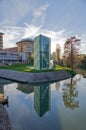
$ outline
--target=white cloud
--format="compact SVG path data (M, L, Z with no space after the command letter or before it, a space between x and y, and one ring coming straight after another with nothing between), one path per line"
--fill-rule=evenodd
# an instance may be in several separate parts
M33 12L34 19L33 17L32 23L35 24L40 25L38 24L43 25L44 25L46 16L46 12L49 6L49 3L47 3L43 5L37 9L36 8Z
M30 25L26 23L25 25L26 25L25 27L7 26L2 26L2 29L0 31L5 33L4 38L4 48L11 47L15 46L16 45L16 41L17 42L23 38L24 38L28 37L33 38L40 34L46 35L47 36L51 38L51 47L52 45L51 50L51 52L55 51L55 48L57 43L61 44L62 47L63 43L63 42L65 38L64 35L65 32L66 34L65 30L61 30L56 32L55 31L43 29L42 26L40 26Z
M0 31L0 32L4 32L5 33L4 38L4 46L5 48L10 47L16 46L16 42L17 42L23 38L28 38L26 37L33 38L37 36L37 35L42 34L51 38L51 52L55 51L56 45L56 44L60 44L60 45L62 49L61 51L63 52L63 45L65 41L68 37L71 37L69 32L69 36L68 36L68 32L65 30L64 29L56 31L45 29L42 28L42 26L31 25L26 23L25 26L26 27L6 26L2 26L1 30ZM82 41L81 44L81 51L82 53L86 53L86 41L85 43L86 39L86 34L82 34L81 36L76 35L83 40L80 41Z
M34 16L36 17L40 17L47 9L49 5L47 2L46 4L42 6L34 11Z
M4 42L3 47L6 48L12 47L16 46L16 42L21 39L21 38L24 33L24 28L22 27L17 27L15 26L16 27L12 26L1 25L0 23L0 32L3 32L4 33L4 37L3 42Z
M81 50L80 48L81 52L81 53L85 53L86 55L86 33L83 34L82 33L80 37L81 41Z
M35 37L37 35L41 28L41 26L30 25L26 23L26 25L25 23L26 27L24 31L24 34L22 38L31 37Z

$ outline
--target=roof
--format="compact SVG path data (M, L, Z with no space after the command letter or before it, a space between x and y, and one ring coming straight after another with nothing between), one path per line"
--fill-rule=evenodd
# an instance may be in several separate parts
M31 42L35 41L29 38L24 38L26 39L23 39L20 41L15 44L17 44L21 42Z
M1 35L4 35L4 33L0 32Z
M50 39L52 39L50 37L46 36L43 34L40 34L34 38L40 37L44 37Z

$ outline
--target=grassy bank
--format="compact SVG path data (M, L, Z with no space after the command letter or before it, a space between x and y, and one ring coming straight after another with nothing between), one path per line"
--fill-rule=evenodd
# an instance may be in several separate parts
M34 65L28 64L11 64L13 65L1 66L0 65L0 69L4 69L16 71L28 72L32 73L31 72L35 73L42 72L52 72L57 71L64 70L73 75L77 74L73 71L72 72L70 68L57 65L56 65L49 69L41 70L35 70L33 66Z
M81 74L85 77L86 77L86 69L77 68L75 71L76 73Z
M27 66L30 67L34 66L31 64L14 64L10 65L0 66L0 69L4 69L17 71L24 71Z

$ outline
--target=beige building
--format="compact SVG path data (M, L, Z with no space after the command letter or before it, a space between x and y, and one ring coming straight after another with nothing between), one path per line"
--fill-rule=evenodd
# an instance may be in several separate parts
M3 47L3 35L5 34L0 32L0 51L2 51Z
M34 50L34 41L32 39L26 38L28 39L23 39L15 44L18 46L16 47L7 48L3 49L3 34L5 33L0 33L0 50L2 53L0 55L0 61L5 61L6 60L7 57L7 60L9 60L8 55L11 57L11 61L13 57L14 62L15 61L28 62L29 62L31 57L33 56ZM17 54L17 56L19 57L15 58ZM6 56L6 57L5 59L5 54ZM3 54L3 58L2 56Z
M27 52L32 53L34 50L34 41L32 39L26 38L28 39L23 39L15 44L17 44L17 50L19 53L22 52Z
M33 56L34 50L34 41L32 39L29 38L23 39L15 44L17 44L17 51L19 54L19 59L21 60L22 58L22 61L26 61L27 62L30 58L32 54Z

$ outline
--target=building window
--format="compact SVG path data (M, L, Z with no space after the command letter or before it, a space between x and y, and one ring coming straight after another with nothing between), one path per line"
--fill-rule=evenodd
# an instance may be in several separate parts
M21 53L23 51L23 47L21 45Z

